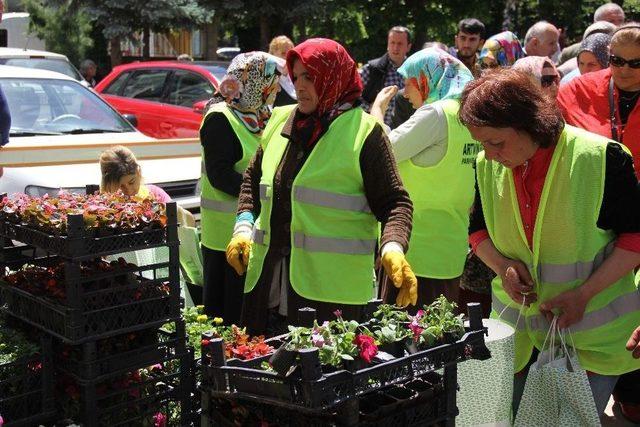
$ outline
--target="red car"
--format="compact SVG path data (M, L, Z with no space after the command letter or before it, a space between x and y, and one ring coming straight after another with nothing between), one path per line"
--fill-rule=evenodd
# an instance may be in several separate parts
M122 114L135 115L134 126L142 132L154 138L180 138L197 137L204 106L214 93L218 85L218 78L213 74L224 75L226 68L224 63L202 63L167 61L153 61L149 62L139 62L116 66L94 89L111 105Z

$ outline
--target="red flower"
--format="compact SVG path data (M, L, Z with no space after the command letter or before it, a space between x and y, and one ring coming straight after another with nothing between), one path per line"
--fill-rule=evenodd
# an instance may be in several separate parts
M373 357L375 357L378 352L378 348L375 344L373 337L366 335L360 334L354 338L353 342L358 348L359 352L359 356L368 363L372 362Z

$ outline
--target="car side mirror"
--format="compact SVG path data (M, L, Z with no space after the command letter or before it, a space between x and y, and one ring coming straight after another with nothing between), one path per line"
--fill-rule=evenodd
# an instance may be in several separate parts
M192 108L193 108L194 113L201 114L203 114L206 106L209 101L207 100L201 100L203 101L199 101L193 104Z
M138 122L137 117L133 114L123 114L123 117L133 126L137 128L138 126Z

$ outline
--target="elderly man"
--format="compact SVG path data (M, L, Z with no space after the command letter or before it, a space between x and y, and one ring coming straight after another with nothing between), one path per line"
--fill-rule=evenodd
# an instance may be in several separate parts
M404 88L404 80L397 70L403 63L411 47L411 37L410 32L406 27L396 26L389 30L387 44L387 52L381 57L369 61L362 69L360 73L363 85L362 100L362 107L367 111L369 111L371 104L382 88L394 85L400 88ZM384 118L384 123L391 126L391 116L394 109L394 100L391 101Z
M607 3L599 7L598 7L594 13L594 22L602 21L606 21L618 26L622 25L625 21L625 13L621 6L615 3Z
M546 21L539 21L529 28L525 36L524 45L524 50L527 56L539 56L553 58L557 51L559 46L558 43L560 32L554 25Z

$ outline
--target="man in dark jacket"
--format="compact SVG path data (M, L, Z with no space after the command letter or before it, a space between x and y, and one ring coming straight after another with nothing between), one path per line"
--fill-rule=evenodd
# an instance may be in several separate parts
M362 68L360 75L363 83L362 106L367 112L375 98L382 88L393 85L404 88L404 80L401 75L397 72L397 68L401 66L411 48L411 33L406 27L396 26L389 30L388 35L387 52L382 57L371 60ZM392 99L385 115L384 120L387 125L391 125L391 116L394 110L394 101Z

